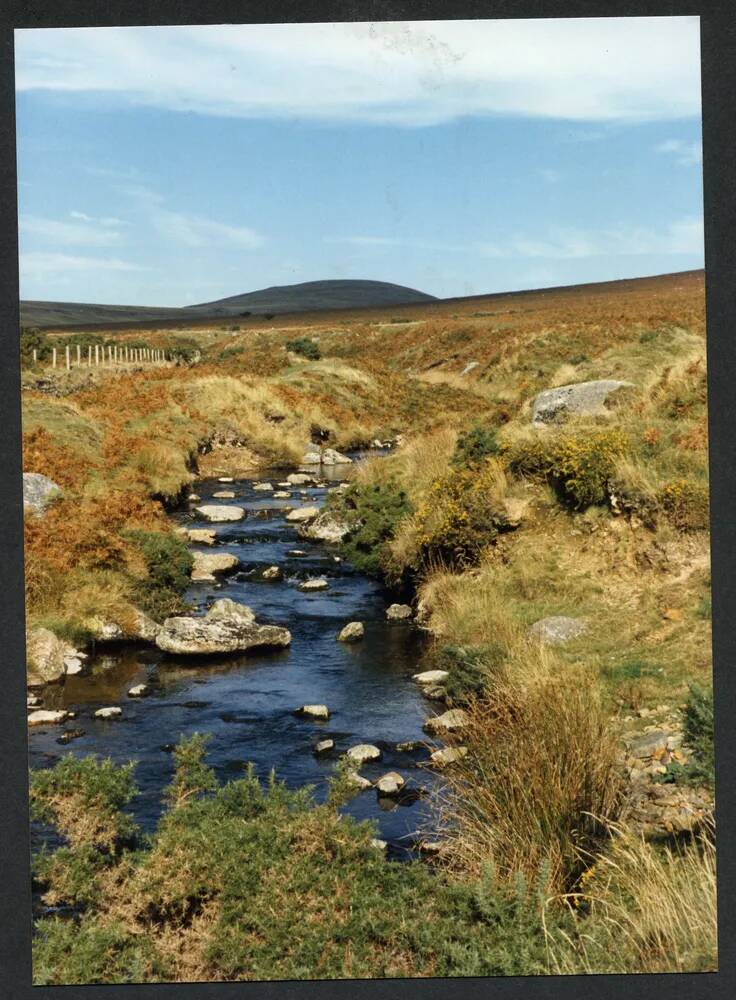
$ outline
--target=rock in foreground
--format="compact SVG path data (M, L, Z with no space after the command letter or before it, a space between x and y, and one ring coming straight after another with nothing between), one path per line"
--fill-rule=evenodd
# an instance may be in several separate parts
M286 628L257 624L251 608L226 598L215 602L204 617L191 617L185 616L169 618L163 624L156 638L156 645L166 653L185 655L210 655L220 653L235 653L262 646L285 647L291 643L291 634Z
M55 711L53 710L38 710L31 713L27 719L28 726L33 726L53 724L61 724L67 717L67 712L62 710Z
M384 775L374 784L379 795L390 796L394 796L399 794L406 783L402 775L394 771Z
M307 506L291 510L286 516L286 520L295 523L307 523L316 519L320 512L318 508L314 506Z
M349 532L348 526L336 520L329 512L323 511L309 524L300 529L300 536L303 537L335 544L340 543Z

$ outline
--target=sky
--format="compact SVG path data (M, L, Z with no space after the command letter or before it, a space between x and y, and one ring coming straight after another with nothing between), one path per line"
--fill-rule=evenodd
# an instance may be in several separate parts
M698 17L619 18L37 29L15 31L21 298L178 307L281 284L343 277L388 281L449 297L658 274L703 267L703 238L699 23Z

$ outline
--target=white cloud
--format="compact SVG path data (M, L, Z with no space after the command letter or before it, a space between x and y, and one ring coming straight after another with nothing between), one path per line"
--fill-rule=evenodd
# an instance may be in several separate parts
M621 225L615 228L591 231L565 227L550 227L543 234L500 236L492 241L471 242L466 244L432 244L418 239L369 236L329 237L324 242L348 244L356 247L425 249L458 252L484 257L510 259L527 259L542 258L550 260L677 254L698 255L703 253L703 217L686 217L668 224L662 231L645 227Z
M116 272L141 271L146 269L131 262L115 258L77 256L54 252L29 252L20 254L20 267L21 279L25 281L35 278L44 278L57 275L66 275L71 272L88 272L92 273L101 271Z
M115 217L93 217L81 211L73 210L69 212L70 217L82 221L89 223L94 223L106 227L117 227L131 224L130 223Z
M141 185L129 185L119 188L120 192L133 200L145 209L146 217L157 232L167 240L190 247L200 247L227 244L247 249L254 249L261 246L264 241L263 237L250 227L223 223L198 214L176 211L167 207L164 197L152 190Z
M532 19L468 21L35 29L16 30L16 83L18 89L95 94L126 103L212 115L246 117L291 117L413 126L434 124L468 115L509 114L597 122L672 119L700 115L699 21L697 17L633 17L627 18Z
M662 142L655 146L654 150L659 153L673 155L679 164L684 166L701 165L703 160L702 145L698 142L690 142L678 139L671 139Z
M101 224L101 220L96 220L81 213L70 212L71 217L76 220L72 222L56 220L29 214L22 215L19 220L19 232L22 243L29 237L58 246L94 246L103 247L119 245L121 238L119 233L110 226L119 224L118 220L108 220L108 225Z

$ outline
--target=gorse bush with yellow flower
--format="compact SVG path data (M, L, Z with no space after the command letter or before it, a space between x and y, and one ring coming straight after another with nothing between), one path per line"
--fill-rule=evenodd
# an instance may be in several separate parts
M460 569L477 564L484 550L493 543L499 533L506 525L506 516L502 501L506 488L506 477L501 465L496 459L488 459L477 471L465 468L453 469L433 482L427 498L416 511L415 521L418 562L420 566L440 565Z

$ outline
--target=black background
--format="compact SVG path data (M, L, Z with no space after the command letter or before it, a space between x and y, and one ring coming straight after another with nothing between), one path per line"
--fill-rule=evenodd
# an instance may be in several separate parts
M736 691L736 431L736 274L734 269L736 240L736 146L733 141L736 107L736 7L733 0L681 2L610 2L497 0L493 2L353 2L178 0L111 2L107 0L0 0L0 651L0 772L4 778L0 806L0 997L126 1000L196 1000L313 1000L352 1000L496 998L586 998L703 998L736 995L734 968L734 913L736 909L734 866L734 811ZM18 283L13 41L14 27L441 19L531 17L630 16L697 15L701 17L711 495L718 847L719 973L690 974L472 979L104 986L32 987L31 982L31 934L22 565L22 514L18 332Z

